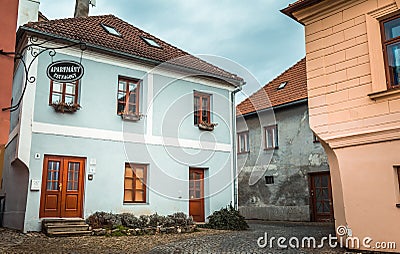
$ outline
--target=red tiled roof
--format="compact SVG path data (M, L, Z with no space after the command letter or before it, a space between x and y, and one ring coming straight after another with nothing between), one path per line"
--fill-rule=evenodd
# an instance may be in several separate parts
M243 115L255 112L261 110L282 105L307 98L307 87L306 64L306 59L304 58L298 62L267 84L262 88L253 94L238 105L237 106L237 115ZM282 89L278 89L279 85L285 82L287 82L286 86Z
M99 47L105 48L146 59L156 61L157 63L170 62L175 65L219 77L227 78L240 83L243 79L234 74L232 74L169 44L142 30L112 15L104 15L102 16L95 16L72 18L27 23L24 27L37 32L68 39L77 40L86 43L89 47L92 45ZM101 25L102 24L113 27L121 34L121 37L109 34ZM159 44L161 48L154 47L147 44L140 36L152 39Z

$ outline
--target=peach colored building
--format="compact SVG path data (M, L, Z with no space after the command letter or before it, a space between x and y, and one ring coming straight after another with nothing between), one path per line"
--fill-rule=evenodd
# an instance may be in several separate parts
M392 252L400 252L400 190L399 186L400 162L400 31L400 0L299 0L281 11L305 25L305 32L310 123L311 127L321 140L328 155L332 179L335 220L336 226L344 225L348 227L347 236L357 237L362 241L366 236L374 240L365 246L361 243L359 249ZM397 242L395 249L384 249L374 245L379 242Z

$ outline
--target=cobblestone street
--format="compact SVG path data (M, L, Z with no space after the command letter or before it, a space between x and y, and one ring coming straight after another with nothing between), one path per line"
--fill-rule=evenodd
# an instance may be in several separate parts
M345 253L346 250L338 248L333 249L329 248L329 243L325 240L325 248L290 249L292 248L283 249L277 246L277 240L274 241L273 248L266 247L261 249L257 243L257 239L264 236L266 232L269 239L283 237L287 238L296 237L301 240L304 237L315 237L317 246L323 237L327 237L331 234L334 235L334 228L332 224L312 223L265 222L257 221L251 221L249 230L240 232L209 230L202 229L198 232L187 234L166 234L156 235L112 237L100 236L66 237L48 237L41 233L32 233L24 234L8 229L0 228L0 253L38 253L42 254L51 253L119 253L128 253L175 254L194 253L198 254L221 253L236 253L241 254L252 253Z
M335 236L335 232L333 224L315 223L298 223L276 222L265 222L253 221L249 223L250 230L238 232L231 232L224 234L203 236L185 240L168 244L154 248L149 253L155 254L162 253L168 254L195 253L199 254L206 253L284 253L345 253L346 249L336 248L330 248L328 241L325 241L325 247L314 249L310 248L302 249L282 249L277 246L277 240L275 240L272 249L268 246L264 248L260 248L257 243L258 238L268 234L268 239L283 237L287 238L286 245L291 237L297 237L300 241L300 246L302 237L314 237L318 246L322 238L330 235Z

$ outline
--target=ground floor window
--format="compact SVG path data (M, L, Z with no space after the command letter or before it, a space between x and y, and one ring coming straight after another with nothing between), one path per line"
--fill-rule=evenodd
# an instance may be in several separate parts
M146 196L147 174L147 165L139 164L126 163L125 166L124 189L124 203L146 203Z

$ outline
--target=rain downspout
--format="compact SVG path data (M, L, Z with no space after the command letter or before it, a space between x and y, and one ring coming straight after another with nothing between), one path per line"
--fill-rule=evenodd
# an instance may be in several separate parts
M237 175L236 177L237 171L237 160L236 131L236 108L235 97L236 93L242 90L242 86L246 83L244 81L238 88L233 91L232 90L231 96L232 116L232 137L233 165L233 169L234 183L233 181L234 189L234 207L237 211L238 209L238 188Z

